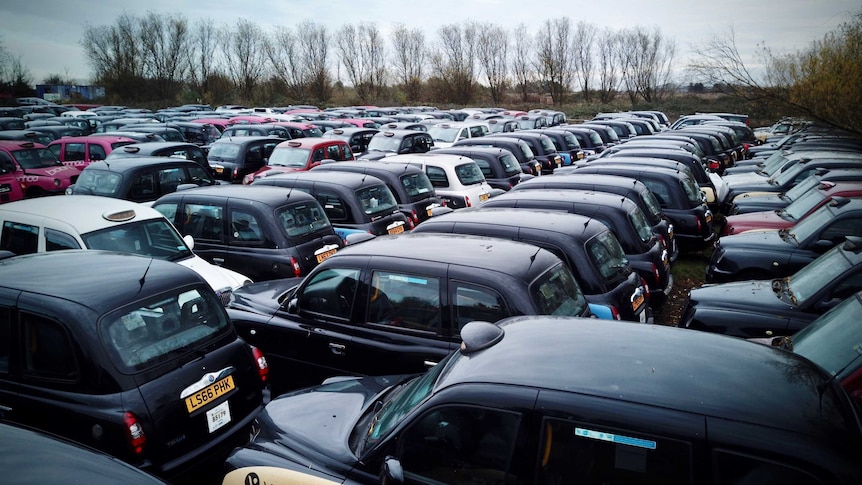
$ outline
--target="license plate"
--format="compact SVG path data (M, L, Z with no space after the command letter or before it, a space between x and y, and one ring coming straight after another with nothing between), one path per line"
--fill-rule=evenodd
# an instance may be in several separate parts
M632 309L636 311L639 307L640 308L643 303L645 299L643 293L638 292L638 294L634 295L631 303L632 307Z
M427 209L427 215L428 217L432 217L432 211L431 209Z
M224 168L220 166L214 166L212 167L217 174L222 174L224 170Z
M230 375L185 398L185 402L189 413L197 410L225 394L231 391L235 388L233 377Z
M485 201L489 199L490 195L489 193L483 193L479 195L479 200L484 202Z
M317 262L320 263L336 253L338 249L331 249L329 250L324 252L316 255Z
M4 193L11 192L12 189L10 185L4 184L5 185L0 185L0 193Z
M387 231L390 235L402 233L404 232L404 225L405 224L402 223L398 224L394 224L387 227Z
M712 220L712 214L710 213L706 213L705 215L705 219L707 223L710 223Z
M209 433L213 433L213 432L229 423L231 419L230 411L228 401L225 402L213 408L206 413Z

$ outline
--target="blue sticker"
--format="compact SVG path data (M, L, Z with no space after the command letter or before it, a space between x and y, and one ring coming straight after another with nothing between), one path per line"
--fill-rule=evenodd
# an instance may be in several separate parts
M656 442L632 437L615 435L610 433L602 432L580 428L576 428L574 433L578 436L593 439L606 441L633 446L650 449L656 449Z

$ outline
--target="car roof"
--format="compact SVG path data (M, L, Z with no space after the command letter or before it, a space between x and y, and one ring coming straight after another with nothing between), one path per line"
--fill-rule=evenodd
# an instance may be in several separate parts
M503 201L513 199L539 200L572 202L580 206L586 205L608 207L619 207L624 210L630 210L637 205L629 198L621 195L598 191L588 190L559 189L550 188L544 189L510 191L488 200L485 204L489 204L493 201ZM488 207L493 207L493 205L488 205Z
M302 138L298 138L284 141L275 147L278 148L298 148L313 149L320 146L339 145L344 145L349 146L344 140L337 138L311 137L306 137Z
M0 286L62 298L90 308L100 314L152 294L159 293L178 286L205 282L195 271L173 262L137 255L94 250L63 250L17 256L0 261ZM68 275L68 278L58 278L57 275Z
M239 136L235 136L228 134L214 141L212 145L226 143L241 145L249 144L264 141L271 141L276 140L280 142L289 140L272 136L261 135Z
M24 148L45 148L45 145L25 140L0 140L0 148L4 148L8 150L12 150ZM29 131L36 131L34 130L26 130Z
M272 185L278 185L277 181L280 180L305 182L307 184L321 185L340 186L355 188L384 184L381 180L374 176L361 173L331 170L322 170L320 171L311 170L304 171L281 173L268 176L255 180L252 185L265 184L269 181L273 181Z
M199 146L192 143L184 142L160 141L150 142L134 143L117 148L115 151L121 151L129 153L136 153L142 156L148 154L164 149L171 148L200 148ZM129 139L125 137L118 137L122 139Z
M189 188L166 194L154 203L154 206L164 201L174 200L186 196L202 195L215 198L221 198L244 199L275 207L279 207L288 203L315 201L314 197L306 192L278 186L262 186L250 187L252 185L230 184L226 185L205 186Z
M118 142L134 142L135 140L126 136L120 135L104 135L98 136L86 135L88 136L65 137L52 141L49 146L58 144L77 143L88 142L93 143L108 144Z
M471 158L464 156L452 154L434 153L435 149L431 151L423 153L415 153L392 155L385 159L386 163L412 163L431 164L439 166L453 167L467 163L476 163Z
M463 145L458 145L434 150L435 153L444 154L455 154L459 153L472 154L483 156L497 157L504 154L512 155L511 151L502 147L485 146ZM472 155L463 155L469 157Z
M362 159L358 160L352 160L324 163L311 170L339 170L342 168L350 168L358 172L361 170L371 174L383 172L388 172L397 175L404 173L424 173L421 168L408 163L390 162L386 160L374 161Z
M128 172L140 168L157 166L161 165L166 166L192 166L201 167L199 163L192 160L183 159L171 157L151 156L143 156L139 157L124 157L108 160L93 162L86 166L83 170L102 170L116 172Z
M162 214L149 206L118 198L88 195L66 195L62 196L25 199L0 205L0 217L5 219L16 213L26 216L29 221L31 217L38 217L44 220L53 220L73 228L80 234L86 233L96 230L117 225L104 219L103 215L129 211L134 211L134 220L147 220L155 218L163 218Z
M588 184L600 186L616 186L630 189L634 192L640 192L649 190L642 182L634 178L618 175L612 175L583 173L576 171L557 174L552 177L535 177L521 182L518 186L522 185L527 186L531 185L554 184ZM516 189L519 191L525 189Z
M356 245L350 245L336 253L341 258L349 255L372 256L383 256L404 261L419 260L429 262L487 269L531 282L537 276L556 263L560 263L560 259L548 251L529 244L504 239L465 235L429 233L411 233L408 232L393 236L380 236Z
M603 223L590 217L561 211L537 209L522 209L499 207L480 207L478 208L466 208L433 217L417 226L417 228L429 228L437 224L467 222L493 225L497 227L508 227L525 228L564 233L568 235L577 235L581 240L609 230Z
M497 323L503 330L503 336L497 343L465 358L459 354L446 368L437 383L438 389L465 383L495 383L510 386L515 385L602 397L778 428L824 437L836 432L844 436L859 428L848 405L834 404L841 397L837 385L825 386L831 377L823 370L806 359L786 351L728 336L673 327L591 319L579 319L548 316L509 317Z

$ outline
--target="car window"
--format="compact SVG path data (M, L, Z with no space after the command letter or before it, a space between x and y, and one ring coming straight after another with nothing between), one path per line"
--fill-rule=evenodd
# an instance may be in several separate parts
M530 293L539 315L581 316L586 305L586 301L570 270L561 263L546 271L530 285Z
M314 313L340 319L346 319L350 317L356 292L359 275L359 270L351 268L328 268L315 274L304 288L298 298L298 308L302 311Z
M89 157L91 161L103 160L107 157L105 150L101 145L90 143L88 145L89 153Z
M249 242L256 243L264 241L263 234L258 220L256 216L249 212L235 209L230 211L231 239L234 242Z
M493 178L493 174L494 175L489 162L485 159L476 157L474 160L485 178Z
M206 169L199 165L188 165L188 179L193 183L197 185L211 185L213 181L210 174Z
M10 309L6 307L0 307L0 373L8 373L9 369L9 364L11 345L11 328L12 322Z
M215 337L232 331L228 318L214 292L200 288L176 288L167 293L153 297L118 310L105 317L99 326L103 346L116 366L125 372L138 371L167 361L188 351L199 348Z
M457 327L457 333L468 322L475 320L494 322L511 315L505 301L499 292L490 288L457 281L452 283L452 291L454 298Z
M156 194L156 185L155 174L152 172L144 172L136 175L131 185L128 198L134 201L146 201L154 198Z
M369 296L367 322L435 333L439 333L441 327L440 282L436 277L379 271L373 271Z
M668 187L663 183L651 180L642 180L644 184L648 187L658 201L661 207L667 208L671 203L672 199Z
M449 187L448 176L443 168L429 165L430 166L426 166L426 173L433 187L437 187L444 188Z
M9 156L6 152L0 151L0 173L11 173L17 171L17 167L10 155Z
M329 221L320 205L316 202L311 202L295 204L282 207L276 209L275 215L285 233L289 237L298 237L318 231L322 229L331 227Z
M411 424L398 440L400 448L399 458L405 472L405 476L422 483L517 483L517 477L513 476L511 463L521 420L520 414L501 410L459 405L450 405L432 410Z
M66 143L64 151L64 161L81 161L85 160L86 156L85 151L85 147L84 143Z
M38 248L38 243L39 227L10 221L4 221L0 238L0 250L4 250L9 251L17 255L31 254L37 252Z
M410 198L411 202L424 199L434 194L434 188L427 175L423 173L412 173L410 174L402 175L400 178L401 182Z
M330 221L339 222L347 222L351 219L349 210L342 199L337 194L324 191L319 191L316 197L321 205L322 205L326 214Z
M375 186L365 187L356 191L356 196L366 214L371 215L380 214L385 212L389 212L398 205L391 191L386 185L376 185Z
M59 323L40 316L22 312L20 316L23 330L23 340L26 344L23 350L24 361L23 366L25 375L34 378L71 381L77 379L78 375L77 363L69 336L65 330Z
M776 461L773 456L760 458L749 454L736 453L728 450L713 450L713 459L717 473L716 485L792 484L807 485L822 485L824 482L792 464L783 464Z
M105 171L84 169L75 184L75 193L90 193L94 195L113 196L120 190L120 185L122 181L122 176L116 173ZM153 197L150 195L142 194L141 191L146 190L146 186L136 187L134 183L128 197L132 200L139 200L143 197ZM150 173L150 179L149 190L153 191L152 175Z
M606 281L614 280L621 273L626 273L629 267L629 263L619 242L613 232L609 231L605 231L588 240L585 246L594 266Z
M220 241L222 237L223 223L223 207L209 204L186 204L184 209L185 215L184 232L190 235L195 239L216 241ZM161 213L161 206L158 208Z
M45 231L45 250L50 251L74 249L81 249L81 248L77 240L71 235L54 229L46 228Z
M842 242L846 236L862 236L862 220L858 217L851 217L833 222L826 227L820 235L819 240L825 240L835 244Z
M182 184L191 183L184 169L179 167L175 167L173 168L166 168L158 170L159 186L159 190L161 194L171 193L176 191L177 187Z
M88 249L113 251L143 255L171 261L178 261L193 255L171 223L162 217L112 226L80 235Z
M691 444L683 441L649 435L632 430L621 430L598 425L594 423L579 423L550 418L543 422L540 443L542 451L538 465L538 483L642 483L691 484Z

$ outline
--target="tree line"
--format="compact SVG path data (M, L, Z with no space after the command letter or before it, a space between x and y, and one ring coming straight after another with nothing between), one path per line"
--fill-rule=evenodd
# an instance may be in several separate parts
M547 96L558 106L577 98L607 102L624 93L631 100L655 101L667 95L677 45L657 28L601 29L593 24L564 17L545 20L538 32L530 34L523 23L514 30L493 23L469 21L441 26L430 39L421 29L397 24L387 38L374 23L346 24L333 31L309 19L292 26L277 26L267 30L243 18L232 25L217 26L210 18L192 21L180 15L149 12L142 16L122 14L113 25L87 26L80 42L92 67L95 83L104 87L110 95L126 102L196 98L207 103L240 103L273 105L302 104L327 105L339 90L351 89L355 104L404 103L425 102L462 105L488 100L495 105L503 104L513 95L524 103L537 94Z

